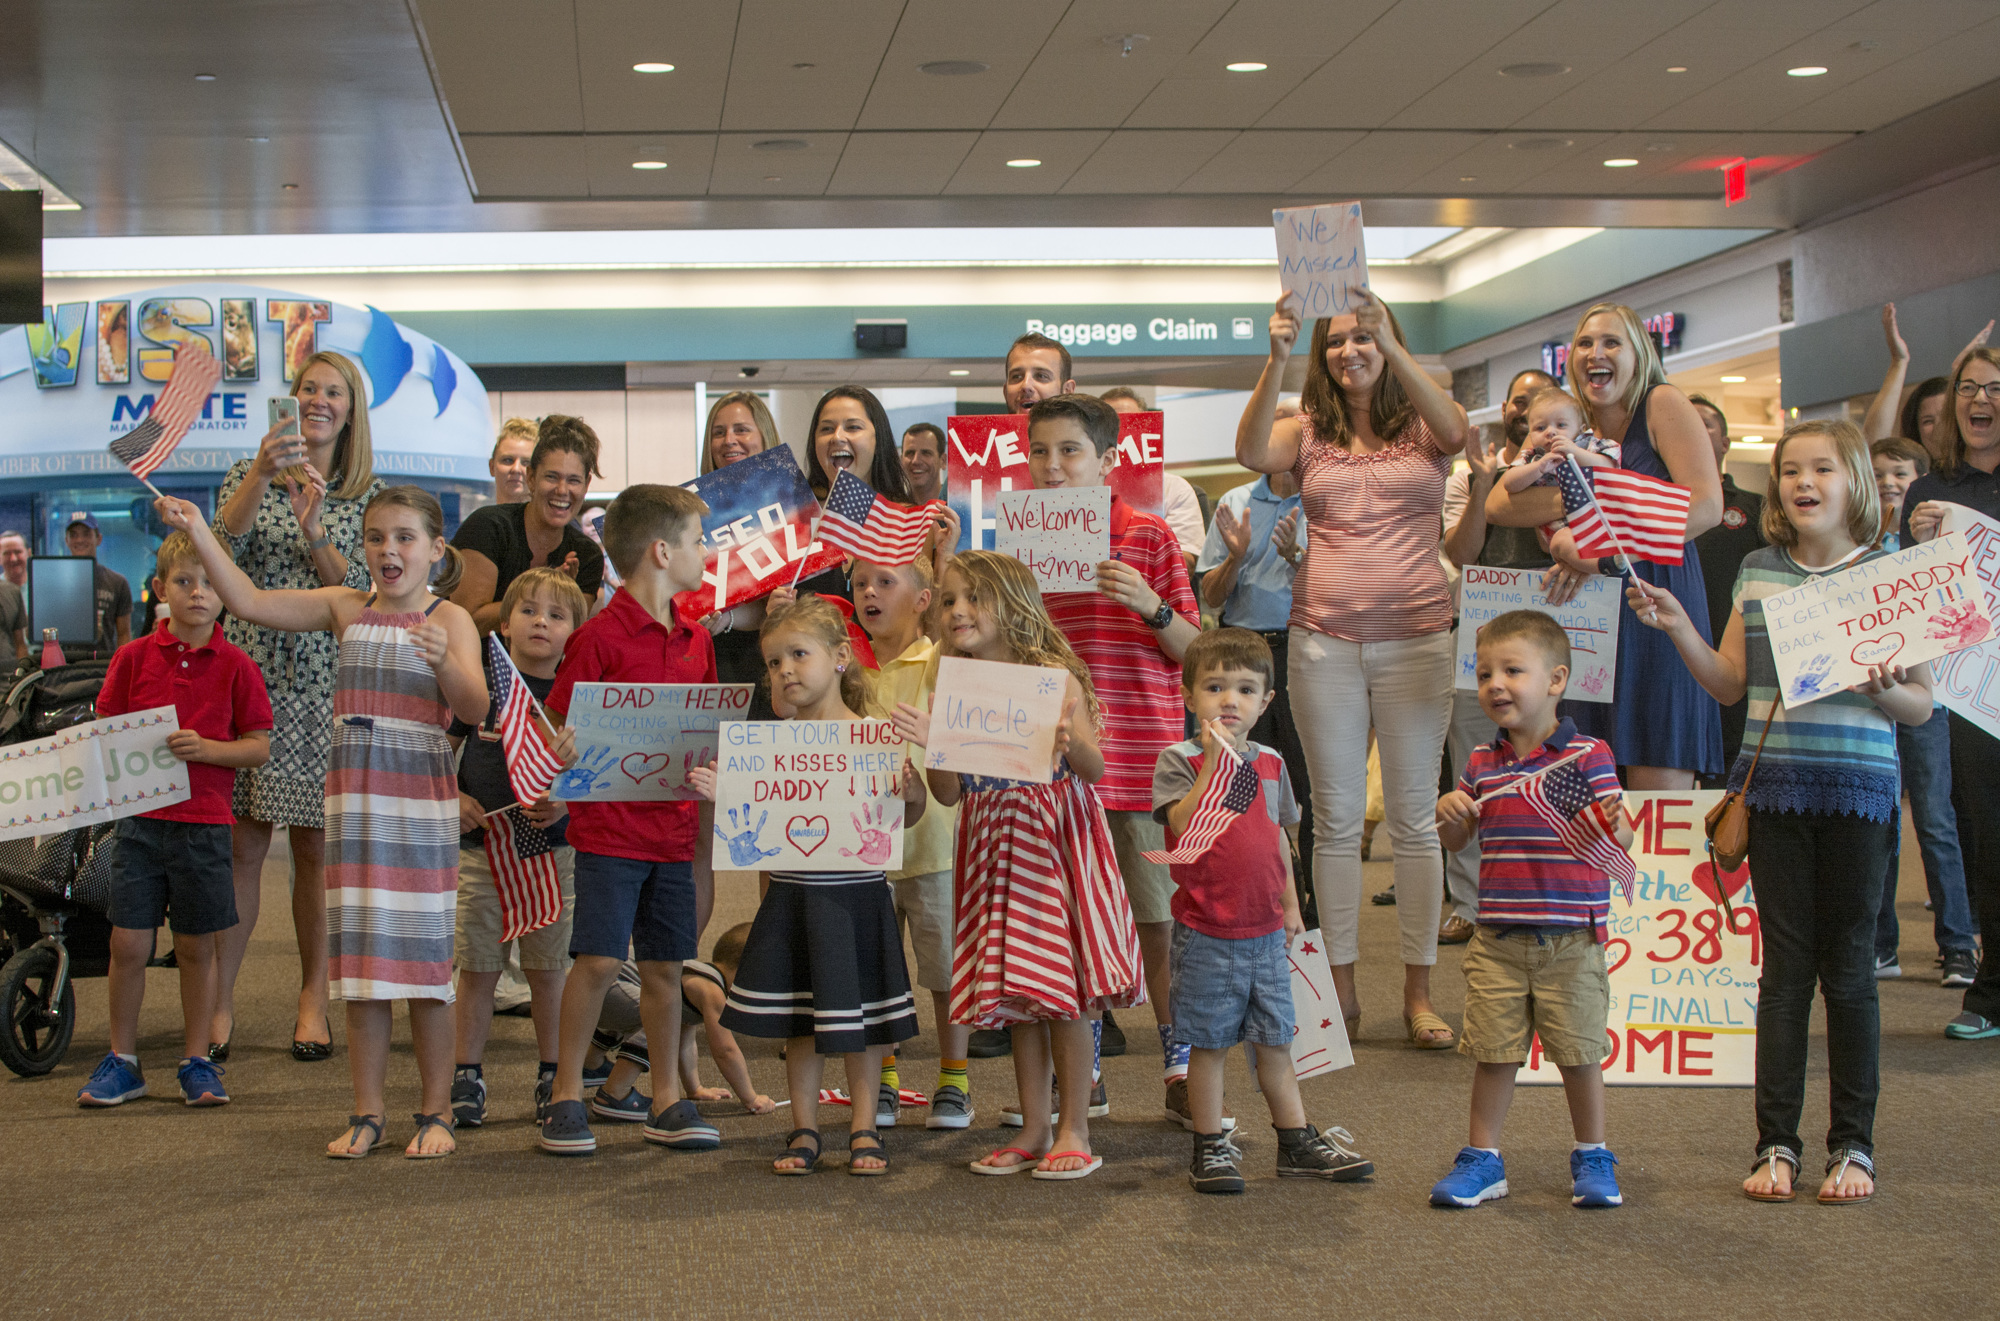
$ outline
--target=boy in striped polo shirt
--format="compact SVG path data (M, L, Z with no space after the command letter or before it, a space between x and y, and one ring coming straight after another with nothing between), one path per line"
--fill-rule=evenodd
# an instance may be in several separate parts
M1530 777L1567 762L1576 766L1597 801L1583 810L1605 813L1622 848L1632 842L1610 746L1577 731L1556 713L1571 668L1567 632L1548 614L1525 610L1505 613L1485 626L1478 639L1476 669L1480 707L1500 730L1493 742L1474 749L1456 790L1438 801L1439 836L1447 852L1464 848L1476 830L1480 849L1478 925L1463 957L1467 1003L1459 1049L1476 1060L1469 1142L1458 1154L1452 1171L1431 1190L1432 1205L1468 1207L1509 1194L1498 1143L1520 1067L1536 1035L1562 1077L1576 1141L1570 1160L1575 1207L1621 1205L1613 1156L1604 1143L1604 1061L1609 993L1604 947L1609 906L1609 877L1574 856L1553 827L1515 788Z

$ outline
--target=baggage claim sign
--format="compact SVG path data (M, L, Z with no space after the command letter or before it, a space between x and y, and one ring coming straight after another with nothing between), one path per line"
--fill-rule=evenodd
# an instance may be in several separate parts
M485 481L493 431L485 390L467 365L447 349L380 312L251 285L190 284L135 292L131 296L45 305L42 322L0 332L0 413L14 423L0 440L0 479L123 474L105 446L144 420L170 375L178 346L201 340L223 365L223 378L162 474L215 474L252 453L269 427L265 399L288 393L304 361L318 350L340 351L360 365L366 378L376 471L387 480L408 477Z

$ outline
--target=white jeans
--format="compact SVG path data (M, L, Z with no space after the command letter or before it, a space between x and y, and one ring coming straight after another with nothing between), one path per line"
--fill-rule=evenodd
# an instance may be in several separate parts
M1451 711L1454 646L1449 630L1397 641L1360 644L1294 627L1289 642L1291 701L1311 780L1315 823L1315 877L1319 914L1331 964L1356 963L1363 873L1359 853L1366 798L1368 729L1376 729L1385 797L1385 823L1392 843L1402 959L1407 966L1435 964L1443 887L1443 866L1435 819L1440 762Z
M1480 707L1475 691L1455 690L1453 697L1452 715L1447 742L1454 784L1462 775L1473 749L1483 743L1490 743L1498 734L1497 728ZM1454 914L1469 922L1477 921L1480 850L1475 830L1465 847L1447 856L1445 864L1446 900Z

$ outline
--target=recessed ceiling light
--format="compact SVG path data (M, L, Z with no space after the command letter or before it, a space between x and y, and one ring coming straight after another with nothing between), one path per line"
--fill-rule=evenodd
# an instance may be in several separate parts
M636 170L663 170L669 167L667 162L654 160L640 160L632 163L632 168Z
M772 175L762 177L764 182L781 182L782 180L781 176Z
M245 139L252 143L268 143L270 139L266 136L250 136Z
M1665 71L1671 74L1678 74L1688 72L1688 66L1668 66Z
M642 62L632 65L633 71L647 74L664 73L674 71L676 66L670 63L658 62Z
M969 60L942 60L923 63L918 66L919 71L932 76L946 77L974 75L988 71L990 66L986 63Z
M287 191L298 191L299 185L295 183L286 183L282 185L282 190Z
M1498 72L1504 76L1519 78L1541 78L1557 76L1571 72L1571 67L1565 64L1544 62L1528 62L1507 65L1500 68Z
M1248 73L1265 71L1269 67L1267 63L1251 61L1229 63L1225 67L1226 71L1237 73Z
M1608 168L1626 168L1636 166L1639 162L1634 158L1613 158L1603 161L1604 166Z
M1744 375L1723 375L1718 378L1723 383L1730 384L1745 383L1747 379Z
M1019 158L1006 161L1006 165L1011 168L1030 168L1039 167L1043 163L1040 159L1032 158Z
M1761 436L1750 435L1746 435L1738 438L1738 443L1748 445L1762 445L1766 443Z
M756 141L752 145L752 149L765 152L797 152L809 150L811 144L805 140L794 138L773 138Z
M813 69L817 67L815 63L811 62L798 62L791 65L791 69L800 71Z
M950 369L947 374L954 377L963 377L971 375L969 369Z
M199 73L194 76L195 81L202 82L212 82L217 80L217 75L210 73Z
M1827 73L1828 69L1823 66L1799 66L1787 70L1788 76L1800 78L1816 77Z
M1476 182L1477 176L1459 176L1459 182Z

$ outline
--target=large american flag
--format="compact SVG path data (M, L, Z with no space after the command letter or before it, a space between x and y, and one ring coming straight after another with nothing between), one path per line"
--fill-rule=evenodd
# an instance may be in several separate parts
M1204 855L1234 821L1254 803L1259 789L1259 778L1253 763L1246 763L1230 743L1224 742L1221 746L1215 771L1176 847L1169 851L1146 851L1143 856L1153 862L1165 864L1191 863Z
M546 793L563 768L536 727L540 707L519 673L497 634L487 635L486 672L494 723L500 731L503 754L512 788L521 802L532 802Z
M563 901L552 841L547 833L519 814L519 802L488 814L485 818L485 848L501 910L503 929L500 939L504 943L554 923L561 915Z
M1629 853L1614 838L1612 812L1623 813L1622 805L1601 806L1578 763L1560 764L1528 778L1517 786L1521 797L1557 834L1563 844L1576 858L1603 872L1617 884L1628 906L1633 902L1636 870Z
M169 382L143 420L130 431L108 443L110 452L143 482L170 457L204 407L222 372L221 365L200 339L183 343L176 352Z
M817 533L820 541L871 563L891 567L909 564L918 557L944 503L935 500L913 509L878 496L865 482L843 469L836 474Z
M1580 557L1630 556L1664 564L1682 564L1691 493L1688 488L1650 478L1626 469L1596 468L1588 479L1571 459L1555 468L1570 528Z

